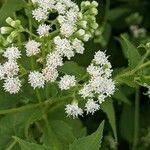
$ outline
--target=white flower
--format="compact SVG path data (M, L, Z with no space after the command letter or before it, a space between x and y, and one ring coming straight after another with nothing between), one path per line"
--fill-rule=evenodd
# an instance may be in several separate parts
M76 85L76 81L75 76L67 75L63 75L65 76L61 77L61 79L59 83L59 86L61 90L67 90Z
M98 66L95 66L92 64L87 67L87 71L90 75L94 77L98 76L102 76L104 73L104 72L103 68Z
M75 29L74 25L70 24L72 23L67 22L66 23L62 23L61 26L60 30L62 35L66 36L64 37L69 37L74 33Z
M92 116L98 109L99 111L100 107L93 99L89 99L85 105L85 109L87 113L87 114L92 113Z
M101 93L98 97L98 100L99 104L103 103L105 100L106 96L102 94Z
M63 65L63 61L61 56L60 55L60 54L55 51L56 52L53 52L49 54L48 53L47 60L47 64L46 65L50 68L54 68L55 70L58 66L62 66Z
M32 71L34 72L30 72L28 80L31 85L34 89L37 88L43 88L45 83L45 80L43 74L37 71Z
M26 54L28 57L36 55L40 52L40 49L39 48L41 44L40 43L35 41L36 40L29 40L25 45L26 50Z
M14 60L20 58L21 54L17 47L11 46L13 47L8 47L4 53L3 55L4 57L9 59L10 60Z
M39 6L46 10L51 10L55 8L55 6L56 0L39 0Z
M67 114L67 116L70 116L68 117L72 116L73 118L77 118L78 116L82 116L83 114L83 110L80 108L79 108L78 104L74 102L75 103L66 105L65 110Z
M56 11L57 9L58 14L64 14L66 11L66 6L60 2L58 2L55 6Z
M100 51L99 51L95 53L94 58L95 63L99 65L106 65L108 62L108 58L104 52Z
M66 17L68 22L74 24L76 23L77 19L78 9L76 10L72 8L73 9L69 9L66 13Z
M82 41L76 38L75 38L72 43L73 49L78 53L83 54L84 50L84 45Z
M115 90L115 82L111 79L104 78L106 79L102 82L104 83L103 86L104 88L103 93L104 93L108 96L110 96L114 94Z
M34 18L39 22L43 20L46 20L48 16L48 12L44 9L42 8L38 8L32 11L33 18Z
M84 84L83 88L79 91L79 93L81 96L81 97L85 98L89 97L92 98L94 96L93 91L93 90L90 85L91 84Z
M51 29L49 25L43 24L39 25L39 26L37 30L37 33L41 36L39 37L48 36L49 32L50 28Z
M5 79L4 85L3 86L5 91L11 93L9 94L14 94L18 93L21 87L21 82L18 77L14 78L13 77Z
M74 56L73 46L72 48L70 41L71 40L65 39L67 38L62 39L58 36L54 38L55 48L55 49L59 54L68 58L69 59Z
M42 73L44 77L45 81L49 81L53 82L57 79L58 75L58 71L55 69L51 67L47 67L43 69L42 72Z
M0 63L0 80L4 79L4 70L2 65Z
M57 18L58 22L61 24L65 22L66 20L65 16L63 15L59 15Z
M7 76L7 77L11 77L17 75L19 70L19 67L16 61L12 61L10 60L8 61L3 64L3 68L4 74L8 75Z

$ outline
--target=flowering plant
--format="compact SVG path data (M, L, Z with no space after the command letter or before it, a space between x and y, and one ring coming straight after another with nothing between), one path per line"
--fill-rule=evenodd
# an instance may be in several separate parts
M112 66L110 62L112 56L107 56L107 51L103 49L108 46L111 34L110 24L107 21L110 2L107 0L105 4L105 12L104 19L98 17L99 1L81 1L79 4L70 0L19 0L10 0L4 3L0 11L0 15L8 9L8 14L4 16L3 23L0 23L0 90L0 136L2 140L0 142L0 149L15 150L21 149L26 150L38 149L41 150L88 150L109 149L117 149L118 139L114 106L113 105L114 99L122 100L116 103L131 104L127 97L134 89L136 90L135 113L135 127L133 149L137 147L138 119L139 100L138 96L139 92L139 87L146 87L148 90L147 95L149 95L149 83L147 75L148 71L145 68L150 65L148 60L150 45L145 39L147 39L146 30L139 26L143 19L138 13L134 13L126 17L125 21L129 28L129 33L123 34L117 39L121 44L125 58L127 58L129 63L128 67L121 69L117 69L113 72ZM103 112L107 115L100 120L101 123L96 131L92 134L87 136L86 128L83 125L84 120L87 116L91 117L100 112L104 116ZM110 127L102 142L104 123L104 119L109 121ZM129 41L130 38L141 42L140 48L146 50L140 53L134 44ZM98 49L93 47L93 43L99 44ZM86 46L92 42L91 50ZM128 89L127 94L121 90ZM144 67L145 73L141 71Z

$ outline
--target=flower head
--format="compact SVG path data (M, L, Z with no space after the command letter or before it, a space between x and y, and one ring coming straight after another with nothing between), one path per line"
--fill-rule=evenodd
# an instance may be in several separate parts
M49 32L50 28L51 29L49 25L43 24L39 25L39 26L37 30L37 33L41 36L39 37L48 36Z
M86 109L87 114L92 113L93 114L98 110L100 109L99 103L98 105L93 99L89 99L86 104L85 107L85 111Z
M9 94L14 94L18 93L21 87L21 82L18 77L15 78L11 77L6 79L5 78L4 85L3 86L5 91L11 93Z
M59 83L59 86L61 90L67 90L76 85L76 81L75 76L67 75L63 75L65 76L61 77L61 79Z
M11 46L13 47L8 47L4 53L3 55L4 57L9 59L10 60L15 60L19 58L20 58L21 54L21 53L18 49L17 47Z
M34 72L30 72L28 82L29 80L29 82L34 89L37 88L43 88L45 83L45 80L43 74L37 71L32 71Z
M80 108L79 107L77 103L74 103L66 105L65 110L67 114L67 116L70 116L68 117L72 116L73 118L77 118L78 116L82 116L83 114L83 110Z
M39 48L41 44L40 43L35 41L36 40L29 40L25 45L26 50L26 54L28 57L36 55L40 52L40 49Z

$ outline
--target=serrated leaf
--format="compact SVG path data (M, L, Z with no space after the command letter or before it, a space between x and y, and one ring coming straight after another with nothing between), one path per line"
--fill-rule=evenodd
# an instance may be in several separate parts
M125 51L127 51L128 64L131 69L135 68L138 64L141 59L141 55L139 54L138 50L130 41L126 39L126 38L122 33L121 37L123 41L121 42L122 46L123 47Z
M101 145L103 134L104 124L104 120L100 125L96 132L95 132L92 134L88 136L81 138L75 140L70 146L69 150L100 150L98 149L102 146Z
M38 144L32 143L30 143L26 141L14 136L13 138L18 142L21 148L21 150L49 150L47 149L42 146Z
M24 7L25 3L23 0L6 0L1 9L0 10L0 25L3 25L5 21L6 18L8 17L12 17L13 13L11 12L15 12L19 10Z
M112 128L114 136L117 142L117 137L116 124L116 120L114 108L113 104L112 99L107 99L106 101L102 103L101 108L104 112L104 114L105 112L107 116L110 124Z
M86 74L86 69L85 68L80 66L75 62L71 61L68 61L64 63L64 65L58 68L59 72L63 73L64 74L74 75L75 76L80 79L81 78Z

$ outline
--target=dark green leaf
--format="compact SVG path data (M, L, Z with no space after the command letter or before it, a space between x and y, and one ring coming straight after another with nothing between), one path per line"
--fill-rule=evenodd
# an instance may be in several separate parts
M103 134L104 124L104 120L100 125L96 132L95 132L92 134L88 136L81 138L75 140L70 146L69 150L100 150L98 149L102 146L101 145Z
M116 120L114 108L113 104L112 99L107 99L103 104L102 102L101 108L106 114L109 120L109 122L112 128L114 135L114 136L117 142L117 137L116 124Z

